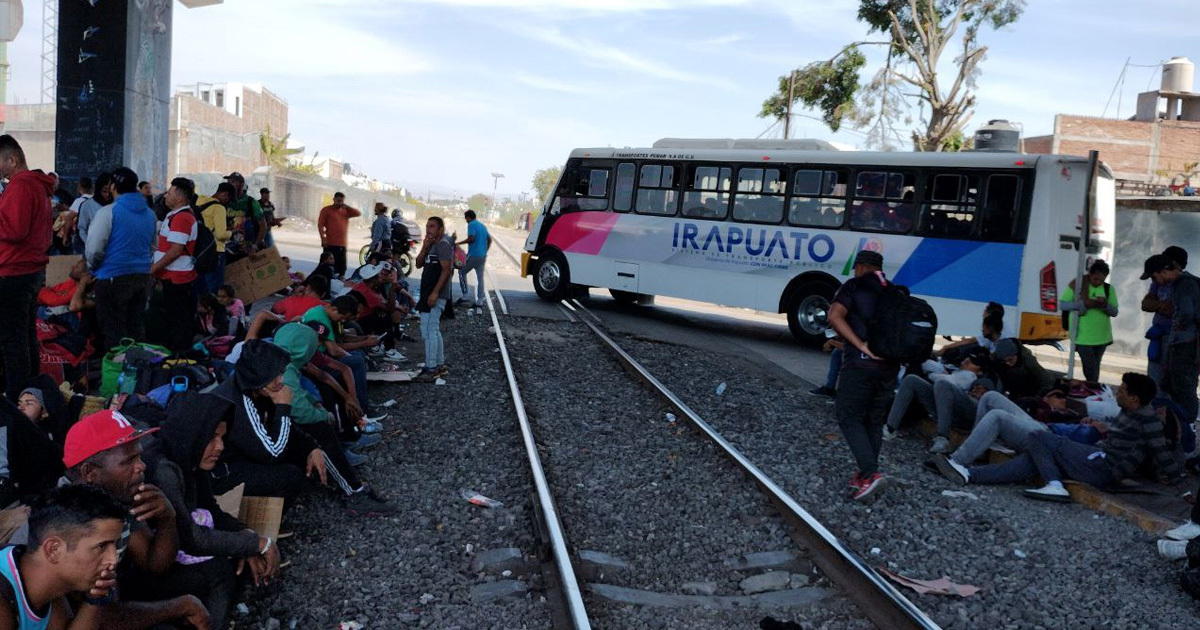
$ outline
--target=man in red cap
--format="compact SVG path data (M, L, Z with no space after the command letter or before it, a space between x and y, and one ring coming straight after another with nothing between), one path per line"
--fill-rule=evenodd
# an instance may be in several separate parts
M199 628L208 628L208 613L196 597L187 596L161 601L137 601L138 583L164 575L175 561L179 546L175 512L166 496L155 486L145 483L141 439L156 432L158 428L140 429L117 410L103 410L83 418L70 429L65 439L63 460L67 479L73 484L89 484L100 487L130 508L117 547L117 590L95 604L104 606L102 627L117 627L134 630L174 621L185 621ZM123 594L120 604L116 604L118 592Z

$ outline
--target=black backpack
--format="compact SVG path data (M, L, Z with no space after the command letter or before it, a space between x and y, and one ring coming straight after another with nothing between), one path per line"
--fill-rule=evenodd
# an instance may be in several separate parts
M213 205L218 204L218 201L214 200L193 209L193 213L197 222L197 237L192 255L195 272L202 275L216 271L219 264L216 247L216 240L212 232L205 224L202 216L202 212Z
M879 289L874 316L868 323L868 346L874 354L884 359L905 364L919 363L928 359L931 355L936 337L937 317L931 306L925 301L911 295L907 287L889 283Z
M1069 331L1070 311L1061 311L1061 317L1062 327L1065 331ZM1104 286L1104 295L1106 299L1111 301L1111 285L1105 281Z

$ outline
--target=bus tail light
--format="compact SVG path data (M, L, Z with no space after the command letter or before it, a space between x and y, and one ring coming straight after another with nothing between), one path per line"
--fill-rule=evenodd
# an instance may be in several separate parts
M1041 307L1043 311L1054 312L1058 310L1056 271L1055 263L1052 261L1043 268L1040 273L1040 295Z

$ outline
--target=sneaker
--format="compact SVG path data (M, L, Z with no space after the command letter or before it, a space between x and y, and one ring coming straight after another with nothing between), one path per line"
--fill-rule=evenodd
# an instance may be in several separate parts
M1200 525L1189 520L1183 524L1164 533L1165 538L1180 541L1187 541L1200 536Z
M349 443L345 443L346 448L354 451L358 451L378 445L382 440L382 436L375 434L362 434L356 442Z
M832 388L825 386L820 386L820 387L810 390L810 394L819 396L823 396L832 398L836 396L836 390Z
M895 429L890 426L885 424L884 429L883 427L882 437L884 441L891 441L895 439L899 435L898 429Z
M446 364L442 364L433 369L437 377L441 377L450 374L450 368Z
M1186 548L1190 541L1180 540L1168 540L1164 539L1157 541L1157 548L1160 556L1169 560L1179 560L1187 558Z
M853 494L853 500L858 501L862 501L872 496L878 491L887 485L887 478L881 473L876 473L860 481L859 490Z
M385 352L383 352L380 358L384 361L393 362L402 362L407 361L407 357L395 349L390 349Z
M416 342L417 340L413 337L406 333L404 333L399 336L399 340L403 342Z
M377 424L388 418L389 414L369 407L363 414L363 420L369 424Z
M952 447L949 441L946 437L938 436L933 442L929 450L930 453L937 454L946 454L952 452Z
M369 485L364 484L363 488L346 497L345 502L347 510L356 515L371 516L383 516L393 514L398 510L396 506L374 492Z
M862 480L859 472L855 472L848 482L849 487L856 490L860 488L862 484Z
M353 467L358 467L365 464L370 460L367 456L356 453L348 449L343 449L343 452L349 464Z
M368 422L360 427L360 431L364 434L376 434L382 432L382 425L376 423L372 423Z
M366 356L373 358L379 358L385 354L383 347L379 344L378 344L366 350Z
M1025 489L1023 493L1025 496L1032 499L1065 503L1071 501L1070 494L1060 482L1053 481L1040 488Z
M430 383L435 381L438 377L435 369L429 368L422 368L420 372L415 376L413 377L412 382L421 383Z
M939 454L933 458L933 462L938 472L950 481L958 485L965 485L969 483L970 477L970 473L966 466L960 464L947 455Z

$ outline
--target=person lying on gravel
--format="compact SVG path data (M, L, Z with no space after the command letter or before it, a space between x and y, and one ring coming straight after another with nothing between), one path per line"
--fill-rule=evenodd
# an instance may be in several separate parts
M233 375L211 392L233 404L225 449L217 465L210 473L213 492L224 493L245 482L245 495L282 497L290 504L303 487L305 476L315 476L326 486L331 479L345 495L347 507L355 513L384 513L395 509L368 485L349 481L330 458L342 454L335 437L331 444L320 442L305 431L293 431L292 413L293 391L282 380L291 359L289 353L281 347L262 340L252 340L245 343ZM332 431L317 437L326 440Z
M917 374L908 374L902 380L889 412L884 429L884 439L894 439L914 399L936 420L938 433L930 449L930 453L945 453L951 450L949 438L952 427L956 424L961 425L969 424L975 415L977 401L968 396L968 391L980 377L983 369L978 362L983 354L964 358L958 371L947 373L931 373L927 378Z
M1110 423L1093 421L1092 425L1105 436L1097 445L1084 445L1049 431L1034 431L1027 437L1027 451L1004 463L968 468L948 458L938 458L939 468L948 478L957 483L1020 483L1038 475L1045 483L1044 487L1025 490L1025 495L1036 500L1069 501L1070 496L1061 481L1071 479L1104 489L1131 475L1147 460L1151 460L1160 477L1173 481L1180 476L1181 468L1164 434L1162 422L1150 403L1158 391L1153 381L1143 374L1128 372L1123 375L1116 397L1122 412Z
M1015 339L1005 338L996 342L992 358L1000 379L1001 389L1014 399L1039 395L1052 387L1054 383L1054 376L1039 363L1030 350Z
M198 597L207 610L214 628L225 628L241 590L240 577L251 576L256 585L270 584L277 572L280 558L274 540L246 528L240 521L221 510L214 497L208 473L215 468L224 449L224 439L234 404L212 394L194 394L174 399L161 429L159 453L150 458L149 477L166 495L174 509L180 550L169 572L151 584L151 590L162 598L189 594Z
M997 391L986 392L980 399L976 412L975 424L967 438L948 459L960 465L969 465L985 454L988 448L997 440L1015 451L1025 451L1030 434L1049 430L1048 423L1058 424L1079 423L1081 416L1066 408L1066 396L1060 389L1050 390L1038 403L1026 408ZM1036 418L1026 410L1035 410Z

